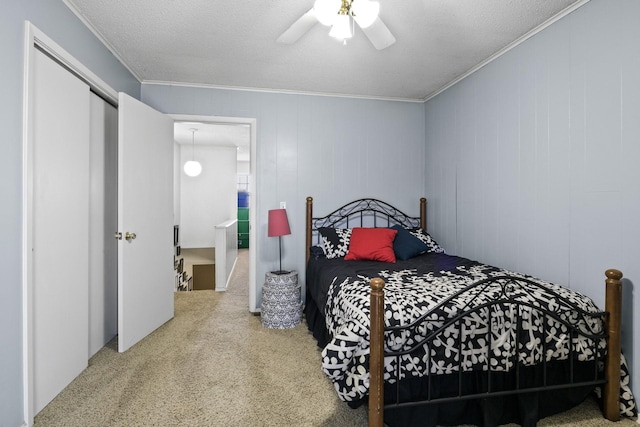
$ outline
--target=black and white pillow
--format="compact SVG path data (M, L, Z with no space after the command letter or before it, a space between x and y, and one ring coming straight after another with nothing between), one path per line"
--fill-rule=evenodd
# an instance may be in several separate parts
M341 258L344 257L348 253L350 240L352 229L345 229L326 227L320 227L318 230L322 238L322 245L327 259Z
M434 239L426 232L420 228L415 228L417 229L410 230L409 229L410 233L416 237L428 246L427 252L438 253L445 253L444 249L442 249Z

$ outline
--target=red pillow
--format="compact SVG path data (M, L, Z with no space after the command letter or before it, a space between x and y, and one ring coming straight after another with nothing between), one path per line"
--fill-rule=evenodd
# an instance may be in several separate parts
M347 260L370 260L396 263L396 257L393 248L393 241L398 231L386 228L353 228L348 251L344 259Z

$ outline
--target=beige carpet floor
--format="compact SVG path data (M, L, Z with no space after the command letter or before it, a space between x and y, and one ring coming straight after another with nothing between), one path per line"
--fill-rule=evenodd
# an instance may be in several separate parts
M313 338L308 332L304 323L292 329L276 330L262 328L259 317L248 313L248 250L241 250L237 267L227 292L201 291L175 293L175 317L125 353L118 354L116 340L112 341L89 361L89 367L35 417L35 427L146 426L367 426L366 408L353 410L339 400L330 382L320 370L320 353ZM573 410L541 421L539 427L574 426L591 427L613 425L622 427L639 426L634 421L626 420L616 424L603 419L594 401L589 400Z

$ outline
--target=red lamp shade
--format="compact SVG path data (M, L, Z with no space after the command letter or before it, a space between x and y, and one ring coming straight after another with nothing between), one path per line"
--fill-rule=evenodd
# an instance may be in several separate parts
M291 234L290 228L287 216L286 209L276 209L268 211L268 237L280 236L287 235Z

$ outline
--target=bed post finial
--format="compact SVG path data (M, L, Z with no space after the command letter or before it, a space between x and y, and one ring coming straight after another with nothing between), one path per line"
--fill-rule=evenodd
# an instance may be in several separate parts
M607 278L605 282L606 286L605 311L609 314L605 322L605 326L608 337L607 353L605 359L605 378L608 380L603 389L603 406L605 418L612 421L620 421L620 415L619 399L620 387L621 335L621 312L622 290L621 281L623 274L619 270L613 269L608 269L605 273Z
M384 411L384 397L383 392L384 378L383 376L384 366L384 281L380 278L373 278L370 283L371 290L370 301L370 365L369 369L370 375L369 400L369 427L383 427Z
M421 197L423 198L420 198L420 228L424 230L425 231L427 231L427 213L426 206L427 200L425 197Z

